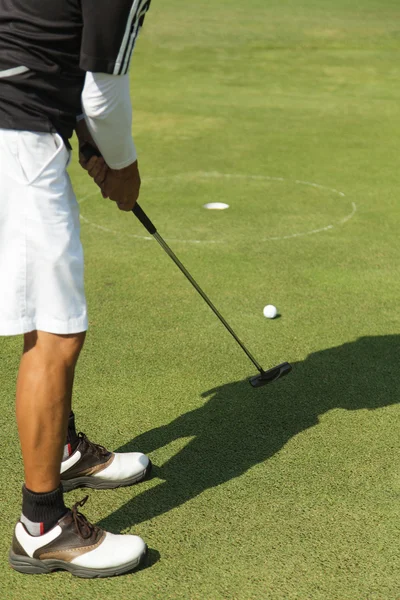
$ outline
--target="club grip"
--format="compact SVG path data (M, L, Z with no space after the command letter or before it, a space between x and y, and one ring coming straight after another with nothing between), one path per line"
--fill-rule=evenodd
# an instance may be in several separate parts
M94 156L100 157L101 153L95 148L90 144L86 142L79 148L80 151L83 155L86 161L88 161Z
M139 205L140 204L136 203L132 210L134 214L150 234L153 235L158 231L152 222L143 210Z
M137 202L132 210L134 214L150 234L153 235L157 232L157 229L143 210ZM101 156L100 152L95 148L88 143L84 143L80 148L80 151L83 155L86 161L89 161L92 156Z

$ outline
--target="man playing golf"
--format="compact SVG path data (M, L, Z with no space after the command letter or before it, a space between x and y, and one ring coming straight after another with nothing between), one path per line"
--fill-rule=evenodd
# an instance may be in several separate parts
M95 145L104 159L93 157L87 163L81 155L81 163L101 188L103 196L115 201L121 210L131 211L139 194L140 181L135 148L131 135L131 108L128 74L132 51L151 0L0 0L0 335L24 335L24 342L16 389L16 414L26 479L22 491L22 514L16 526L9 558L12 568L24 573L47 573L61 568L81 577L105 577L126 572L137 566L146 554L146 545L140 537L132 535L112 535L91 524L78 510L87 498L70 509L64 504L63 492L79 487L105 489L130 485L145 478L152 467L149 459L142 453L115 454L92 442L82 433L76 434L71 402L75 367L84 342L87 322L83 275L83 256L80 238L78 205L66 170L70 157L69 140L75 129L81 146L86 142Z

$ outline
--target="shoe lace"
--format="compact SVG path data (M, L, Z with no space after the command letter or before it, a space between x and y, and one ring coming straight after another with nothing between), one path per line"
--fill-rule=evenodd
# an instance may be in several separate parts
M87 495L80 501L76 502L73 506L71 510L74 522L77 529L79 533L83 539L87 539L96 531L97 527L89 522L84 515L79 512L78 509L79 507L83 507L87 500L88 500L89 496Z
M105 447L90 441L87 436L83 432L79 432L78 435L79 439L80 439L86 443L87 445L96 456L100 459L106 457L110 454L109 452Z

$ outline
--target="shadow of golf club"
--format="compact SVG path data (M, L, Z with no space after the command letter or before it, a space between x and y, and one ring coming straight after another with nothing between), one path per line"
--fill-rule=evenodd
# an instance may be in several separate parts
M375 410L398 402L400 387L398 372L398 358L400 346L400 335L375 337L364 337L350 343L311 354L303 361L294 364L292 373L286 378L263 388L253 389L246 380L229 383L207 391L201 395L206 399L204 405L181 416L164 426L149 430L117 450L121 452L138 450L149 453L179 438L192 438L187 445L161 467L155 469L155 474L164 481L138 495L101 521L100 525L105 528L119 531L162 514L183 504L206 490L240 476L253 466L270 458L298 433L318 425L319 416L333 409L356 410L362 409Z

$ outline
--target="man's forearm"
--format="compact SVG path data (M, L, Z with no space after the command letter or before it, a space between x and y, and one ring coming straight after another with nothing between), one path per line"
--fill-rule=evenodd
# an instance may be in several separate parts
M87 72L82 97L82 103L87 129L92 138L105 160L108 166L114 169L123 169L137 160L137 155L131 132L132 124L132 106L131 106L128 75L118 76Z
M86 142L97 149L97 145L94 140L87 126L85 119L83 115L83 119L77 120L75 128L75 132L78 138L79 143L79 147L82 147Z

